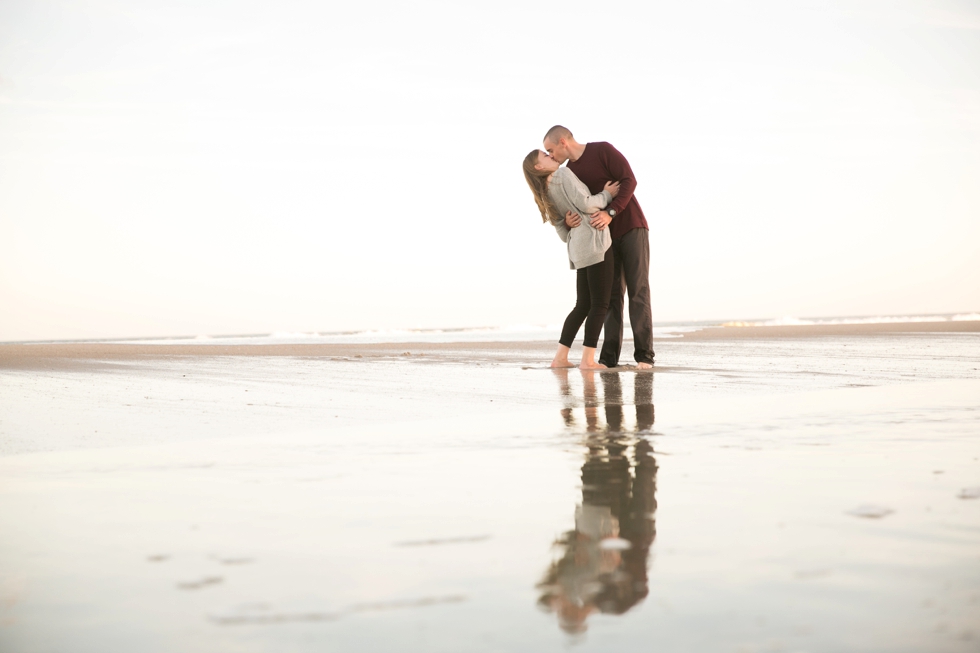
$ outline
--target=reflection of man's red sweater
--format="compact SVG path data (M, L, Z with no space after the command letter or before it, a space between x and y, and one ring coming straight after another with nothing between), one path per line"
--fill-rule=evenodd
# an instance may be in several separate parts
M628 161L617 149L607 142L596 142L587 144L581 157L575 162L569 161L567 166L589 189L592 194L600 193L607 181L620 181L619 193L606 209L614 209L617 214L610 224L611 235L615 240L635 228L650 229L641 208L634 195L636 181Z

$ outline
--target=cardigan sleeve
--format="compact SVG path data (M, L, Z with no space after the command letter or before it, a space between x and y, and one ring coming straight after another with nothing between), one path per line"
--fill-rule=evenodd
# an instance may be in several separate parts
M569 234L570 230L565 223L564 218L562 218L556 223L552 223L559 237L562 241L562 242L568 243Z
M604 190L594 195L590 194L588 187L570 170L563 168L564 172L560 177L561 187L570 204L584 217L591 215L603 209L613 200L609 192Z

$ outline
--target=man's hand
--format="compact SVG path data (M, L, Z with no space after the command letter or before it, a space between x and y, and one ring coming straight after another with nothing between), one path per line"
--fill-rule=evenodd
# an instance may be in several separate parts
M581 217L576 213L572 211L567 211L565 218L565 223L568 228L573 228L577 227L581 225Z
M609 225L612 219L606 211L599 211L591 216L590 225L597 230L603 230Z

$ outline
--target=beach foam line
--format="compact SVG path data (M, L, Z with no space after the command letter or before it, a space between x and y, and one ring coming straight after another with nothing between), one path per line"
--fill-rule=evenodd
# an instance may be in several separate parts
M373 329L326 332L277 331L263 334L215 335L206 334L149 338L129 338L86 340L25 341L0 343L8 345L29 344L64 344L185 345L229 346L250 345L303 345L334 344L361 345L407 343L429 343L434 344L504 342L532 342L557 341L562 325L512 324L494 327L474 327ZM938 315L850 317L798 318L791 316L771 319L736 321L707 320L701 321L655 323L653 329L654 339L684 338L686 334L723 327L759 327L828 326L918 323L949 323L980 322L980 312ZM631 339L630 327L627 323L625 337Z
M915 323L980 321L980 313L965 313L961 314L906 316L882 316L860 317L826 318L798 318L790 316L766 320L754 321L735 321L723 322L721 326L728 327L799 326L848 325L875 324L892 324Z
M324 344L364 344L429 342L434 343L504 341L533 341L557 339L561 325L507 325L498 327L408 329L377 329L337 332L309 332L277 331L266 334L228 335L200 335L193 337L173 337L138 339L125 339L106 341L115 344L161 345L193 345L197 344L214 345Z
M158 345L272 345L341 344L429 343L492 342L532 342L558 340L562 327L555 325L540 326L526 325L516 325L491 328L467 329L369 330L364 331L340 333L298 332L275 332L268 334L233 336L208 336L114 340L105 342L112 344ZM703 329L706 325L682 325L678 326L654 326L654 338L679 338L685 333ZM631 337L627 331L627 340Z

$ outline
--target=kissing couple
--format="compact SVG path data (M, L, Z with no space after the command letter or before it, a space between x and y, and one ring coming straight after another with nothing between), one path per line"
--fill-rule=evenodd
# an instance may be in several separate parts
M583 354L579 367L585 371L618 367L624 332L624 293L628 294L630 323L634 342L634 357L637 369L653 368L654 358L649 278L649 227L634 193L636 182L627 159L608 142L578 143L567 128L557 124L547 132L543 141L544 150L533 149L523 161L523 171L543 221L551 224L567 247L570 265L576 272L576 304L564 322L557 353L551 364L553 368L574 367L567 357L583 321L585 325ZM603 346L597 362L595 356L599 335L605 326Z

